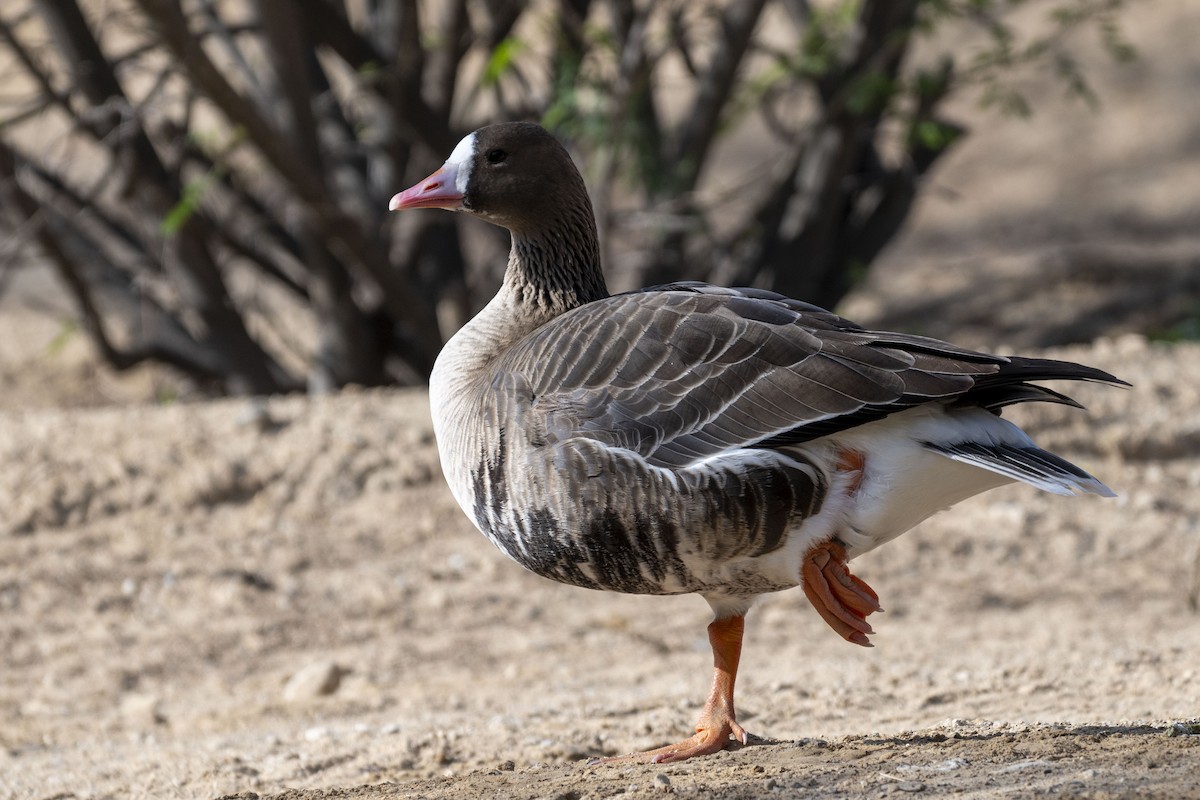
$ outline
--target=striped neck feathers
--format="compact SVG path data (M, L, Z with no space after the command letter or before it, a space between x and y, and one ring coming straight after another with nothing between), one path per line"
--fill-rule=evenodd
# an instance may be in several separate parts
M586 201L565 207L548 223L532 228L512 231L512 245L504 281L504 288L517 306L533 316L550 318L582 305L609 296L600 265L598 238L590 204Z

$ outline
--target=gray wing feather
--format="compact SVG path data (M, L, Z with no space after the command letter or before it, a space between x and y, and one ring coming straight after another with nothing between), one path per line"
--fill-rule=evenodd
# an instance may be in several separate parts
M499 375L508 370L522 375L531 389L534 414L543 416L543 429L556 438L584 436L638 452L651 463L679 467L733 448L777 445L808 440L935 399L957 399L1004 368L1007 358L978 353L925 337L868 331L825 310L764 291L724 289L700 284L677 284L613 297L582 306L548 323L511 348L496 366ZM1032 392L1008 394L991 385L991 405L1043 397Z

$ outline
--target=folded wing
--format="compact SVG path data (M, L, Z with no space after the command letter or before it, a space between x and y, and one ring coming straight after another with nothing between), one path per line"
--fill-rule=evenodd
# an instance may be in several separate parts
M582 436L636 452L655 465L681 467L736 449L790 445L850 428L929 401L956 402L996 410L1008 404L1036 400L1078 405L1065 395L1031 384L1030 380L1069 379L1123 383L1105 372L1065 362L1003 357L976 352L926 337L870 331L825 310L763 290L718 288L703 284L679 283L612 297L580 307L548 323L510 349L497 367L497 381L524 385L540 431L551 442Z

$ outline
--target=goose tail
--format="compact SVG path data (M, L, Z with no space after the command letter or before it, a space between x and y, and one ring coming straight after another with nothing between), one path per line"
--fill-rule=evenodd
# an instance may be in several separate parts
M979 467L1028 484L1045 491L1064 496L1078 495L1117 496L1110 488L1078 466L1055 454L1035 446L1000 442L973 442L939 443L926 441L924 446L953 460Z

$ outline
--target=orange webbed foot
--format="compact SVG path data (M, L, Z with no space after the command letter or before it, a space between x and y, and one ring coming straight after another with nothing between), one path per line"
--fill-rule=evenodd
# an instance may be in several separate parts
M731 717L722 713L704 717L697 725L697 731L695 735L677 743L646 751L620 756L589 760L589 765L632 763L647 763L660 764L673 763L699 756L714 754L729 747L731 737L744 746L748 740L748 733Z
M846 640L864 646L873 646L867 636L875 632L865 618L870 614L882 610L877 595L869 585L848 571L846 549L835 540L815 545L805 556L801 570L803 588L810 602L831 628Z

